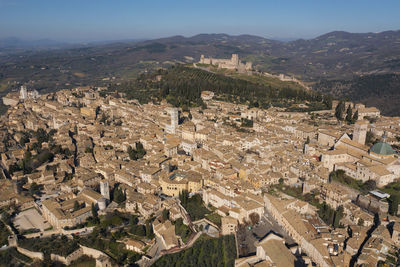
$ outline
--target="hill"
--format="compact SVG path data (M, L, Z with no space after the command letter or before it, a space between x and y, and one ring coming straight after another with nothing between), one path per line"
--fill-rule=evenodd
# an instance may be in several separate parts
M400 115L398 106L400 102L400 74L381 74L379 75L370 75L358 77L354 77L353 79L345 80L326 80L318 82L314 85L314 89L324 94L327 94L335 96L339 96L359 102L364 103L370 106L376 106L380 108L383 114L387 115L396 116Z
M389 31L380 33L370 33L358 34L343 32L334 32L309 40L300 40L288 43L289 60L287 60L282 68L288 71L301 76L305 79L336 78L350 78L355 75L361 75L381 73L387 73L399 71L400 67L400 59L399 55L400 49L400 31ZM305 70L301 74L301 68ZM285 56L284 52L281 56Z
M257 69L274 73L282 73L291 74L303 80L314 81L320 79L337 79L350 78L355 75L396 72L400 71L400 31L389 31L380 33L368 33L358 34L343 32L333 32L308 40L299 40L288 42L275 41L256 36L246 35L232 36L224 34L202 34L187 38L182 36L176 36L154 40L139 42L120 42L109 44L86 46L76 48L39 51L26 51L16 54L1 54L0 59L0 84L4 79L25 82L31 80L56 80L61 84L65 82L76 83L82 83L107 77L128 78L137 75L140 71L164 66L172 62L186 62L197 61L201 54L214 57L229 57L233 53L238 53L242 59L252 60ZM84 73L86 77L77 79L72 73Z
M256 69L276 74L282 73L294 76L298 79L312 83L328 80L339 80L348 81L360 76L400 73L400 31L389 31L378 33L352 33L336 31L308 40L298 40L287 42L282 42L251 35L232 36L224 34L202 34L191 37L175 36L167 38L137 42L127 41L94 45L86 45L69 49L28 50L0 53L0 94L17 87L19 83L29 83L28 86L39 90L50 91L75 86L91 84L98 85L106 85L112 81L126 82L136 77L141 73L168 67L178 63L190 63L198 61L201 54L208 56L222 58L229 58L232 53L238 53L241 59L252 61ZM379 104L379 98L374 103L374 96L370 100L373 105ZM352 94L336 95L342 96L357 97Z
M182 65L178 65L165 70L160 70L155 73L141 75L136 79L126 82L110 84L107 92L111 93L116 91L124 93L128 99L138 99L141 103L146 103L152 100L157 101L166 98L168 102L185 110L189 107L194 106L202 106L201 91L210 90L214 92L218 95L218 99L230 102L245 104L251 106L268 108L270 105L288 108L294 104L307 102L309 107L303 110L308 111L322 109L326 109L329 104L329 98L325 98L322 94L302 88L298 84L289 82L283 82L279 80L255 75L251 76L243 75L228 76L224 74L215 73ZM162 78L157 80L157 76Z

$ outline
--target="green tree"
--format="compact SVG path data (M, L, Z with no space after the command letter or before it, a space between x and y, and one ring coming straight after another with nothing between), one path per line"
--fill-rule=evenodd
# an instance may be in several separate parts
M189 196L188 191L184 190L183 191L179 193L179 198L181 202L182 206L186 207L187 205Z
M91 208L93 218L97 219L98 218L98 214L96 206L95 207L94 203L92 203Z
M327 224L329 225L333 225L334 221L335 214L335 210L334 210L325 202L323 202L321 207L318 211L318 214L321 219Z
M49 140L49 136L45 130L41 128L40 128L35 132L35 136L37 139L39 144L42 144L44 142L48 142Z
M131 226L131 228L130 232L135 235L140 236L146 236L146 229L144 225L138 224L136 225Z
M41 193L41 186L34 182L33 182L30 187L29 192L31 196L36 195L40 195Z
M324 99L324 103L329 110L333 109L332 108L332 97L330 96L326 96Z
M357 109L353 116L352 121L352 123L354 123L358 121L359 114Z
M125 195L124 194L120 188L115 188L114 191L113 196L113 200L117 203L119 204L125 201L126 199Z
M135 209L135 213L138 214L139 212L138 204L136 202Z
M101 123L105 123L107 119L106 115L103 113L101 118L100 121Z
M353 120L353 117L351 105L349 105L346 112L346 117L345 119L347 123L351 124Z
M150 239L154 238L154 234L152 226L148 220L146 223L145 231L146 229L146 236L149 240Z
M146 151L140 141L135 144L136 148L137 149L133 149L130 145L128 148L128 152L127 150L129 156L131 160L137 160L143 158L146 153Z
M250 120L246 118L242 118L241 128L242 127L249 127L249 128L253 127L253 120Z
M29 150L25 152L24 156L24 160L27 162L31 161L32 157L32 154Z
M395 216L397 215L398 211L399 200L399 196L398 194L394 194L390 196L389 201L389 214Z
M74 202L74 206L73 211L76 211L80 209L80 205L78 201L76 199Z
M373 180L369 180L367 181L363 184L363 188L367 191L371 191L376 189L377 188L376 183L377 182Z
M336 211L334 216L333 227L338 228L340 225L340 221L343 217L344 211L343 206L339 206Z
M366 137L366 145L372 145L375 140L375 136L373 132L370 129L368 132L367 130Z
M343 120L343 118L345 110L345 103L344 101L340 101L336 107L335 110L335 117L339 120Z
M168 210L164 208L163 212L162 213L162 217L164 220L168 220L169 216L169 211Z
M139 221L137 216L135 215L131 215L129 222L131 226L136 225L138 222Z

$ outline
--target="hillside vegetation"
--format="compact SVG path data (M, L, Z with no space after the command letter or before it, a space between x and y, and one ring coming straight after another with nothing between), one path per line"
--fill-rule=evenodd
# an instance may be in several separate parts
M329 94L338 97L350 99L357 102L361 102L371 106L375 106L379 108L384 115L399 116L400 114L400 110L398 106L400 102L400 74L382 74L380 75L369 75L358 77L348 80L326 80L319 82L314 85L314 89L324 94Z
M153 100L159 101L165 97L169 103L181 107L199 106L203 105L200 95L201 91L208 90L215 92L218 96L217 99L259 107L269 107L270 105L283 107L287 107L295 103L300 103L309 102L311 107L315 109L327 108L329 100L328 98L324 98L322 94L312 91L303 89L296 84L287 82L275 81L271 82L267 79L255 78L248 76L245 78L239 76L235 77L231 77L181 65L164 70L160 70L156 73L143 75L132 81L124 83L110 85L109 90L111 92L117 91L125 93L128 98L133 99L137 99L143 103ZM161 75L161 82L155 79L157 75Z
M229 267L234 266L234 262L236 257L236 251L235 240L233 234L228 236L223 236L217 239L212 239L204 237L200 237L191 248L189 248L178 253L164 255L160 259L155 262L153 266L163 266L161 267L170 266L220 266Z

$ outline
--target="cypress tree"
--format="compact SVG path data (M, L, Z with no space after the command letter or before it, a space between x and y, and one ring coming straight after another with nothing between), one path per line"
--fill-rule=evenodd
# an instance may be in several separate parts
M98 218L98 214L97 209L93 203L92 202L91 209L93 218Z
M346 112L347 113L346 116L345 120L350 124L352 123L353 119L353 117L351 105L349 105Z
M359 115L358 116L358 111L357 109L353 116L352 121L353 123L357 122Z
M336 107L335 112L335 117L339 120L343 120L343 116L345 111L345 103L342 101L340 101Z
M398 212L399 198L400 197L396 194L394 194L390 196L389 201L389 214L396 216Z

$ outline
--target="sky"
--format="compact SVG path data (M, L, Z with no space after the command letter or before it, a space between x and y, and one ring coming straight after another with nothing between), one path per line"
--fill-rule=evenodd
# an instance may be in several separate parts
M400 29L400 0L240 0L188 0L184 1L172 0L22 0L0 0L0 39L14 37L30 40L47 39L72 42L135 39L150 39L178 35L191 36L202 33L252 34L268 38L279 39L312 38L331 31L340 30L351 32L377 32Z

